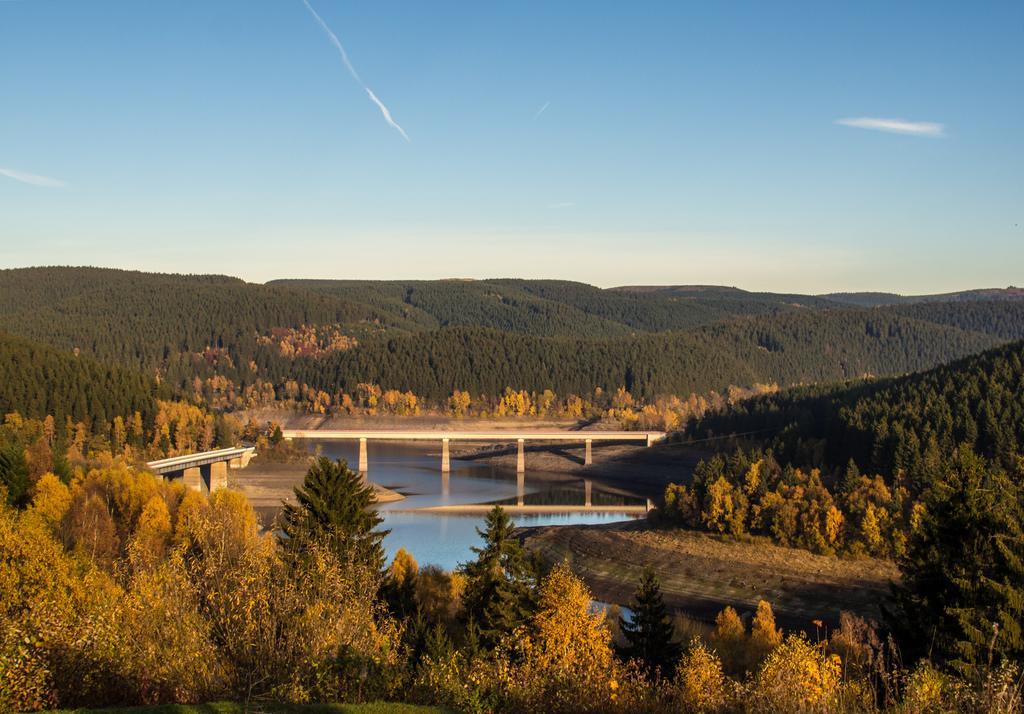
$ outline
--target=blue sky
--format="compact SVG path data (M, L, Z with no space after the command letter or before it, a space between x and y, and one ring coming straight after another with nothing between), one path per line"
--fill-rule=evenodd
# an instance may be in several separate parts
M308 1L344 47L355 74L302 0L206 1L0 0L0 265L89 264L164 271L230 273L256 282L282 277L414 278L511 276L568 278L599 285L708 283L786 291L871 290L927 292L1024 283L1024 3L704 3ZM366 90L373 92L408 138L387 121Z

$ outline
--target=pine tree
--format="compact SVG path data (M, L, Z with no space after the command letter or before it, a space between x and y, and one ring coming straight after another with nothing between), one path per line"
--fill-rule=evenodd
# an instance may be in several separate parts
M659 581L652 569L646 567L630 607L633 614L631 618L620 617L619 624L623 635L628 643L622 653L626 658L640 661L651 674L658 672L669 677L679 656L679 646L674 640L674 629L663 600Z
M465 615L476 624L481 642L491 647L527 620L535 609L538 569L513 534L514 525L505 511L498 505L487 514L484 530L476 529L485 544L482 548L472 548L478 559L460 566L467 579L463 600Z
M384 567L385 555L381 542L388 531L376 529L384 519L371 507L375 500L374 490L358 474L349 469L343 460L331 461L325 457L318 457L309 468L302 486L294 488L298 505L286 504L282 511L281 521L285 546L293 552L299 552L309 540L326 539L342 559L364 564L379 572Z
M1005 660L1020 661L1024 656L1024 492L1018 479L1012 479L968 450L963 445L950 469L927 495L923 517L901 562L903 582L895 591L897 608L888 616L909 654L927 657L974 680L980 679L986 666Z

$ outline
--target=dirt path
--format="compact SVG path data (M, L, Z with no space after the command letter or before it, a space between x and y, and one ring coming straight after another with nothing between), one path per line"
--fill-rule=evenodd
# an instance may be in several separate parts
M660 578L667 605L708 622L727 604L741 612L754 610L759 599L770 601L780 623L788 628L814 631L813 619L835 624L842 609L877 620L880 616L879 605L887 599L891 582L900 575L892 562L873 560L845 560L776 546L763 542L740 542L687 530L648 530L645 523L524 529L526 547L539 553L548 564L568 559L573 569L589 584L597 600L627 605L645 566L652 566Z

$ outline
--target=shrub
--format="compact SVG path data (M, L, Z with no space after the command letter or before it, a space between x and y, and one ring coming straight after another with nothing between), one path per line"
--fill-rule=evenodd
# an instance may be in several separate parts
M730 684L724 673L720 659L699 640L694 639L680 661L675 678L672 684L672 697L681 710L700 714L721 711L728 701Z
M769 712L829 711L834 707L840 694L841 672L841 662L838 656L824 654L821 649L811 644L804 636L791 635L767 657L754 679L750 702L752 710Z

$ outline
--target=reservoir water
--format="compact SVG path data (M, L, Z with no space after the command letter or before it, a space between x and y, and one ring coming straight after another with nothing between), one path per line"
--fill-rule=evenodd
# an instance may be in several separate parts
M521 483L514 471L502 469L478 461L451 459L451 473L445 479L440 470L439 443L407 443L378 441L369 443L368 480L405 495L406 499L377 506L384 518L384 527L391 530L383 542L390 559L399 547L408 550L420 565L435 564L450 570L473 557L472 546L481 544L476 529L484 522L481 514L445 514L410 510L438 506L493 503L577 507L585 505L585 485L582 479L560 474L531 471L528 466ZM629 520L632 515L601 510L601 506L643 505L645 499L618 491L610 492L597 480L591 486L592 511L552 511L541 514L513 516L515 523L522 526L589 524ZM321 452L332 459L343 458L353 465L358 462L358 443L349 441L319 442Z

